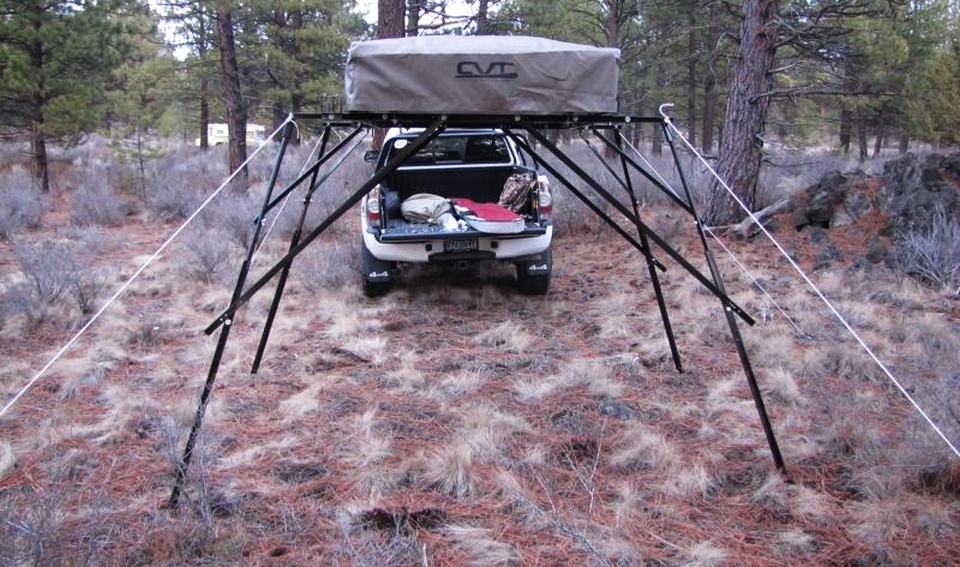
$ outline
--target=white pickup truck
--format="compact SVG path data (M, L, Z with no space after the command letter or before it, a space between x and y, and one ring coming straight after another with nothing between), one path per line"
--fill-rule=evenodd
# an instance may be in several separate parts
M551 246L553 231L550 220L552 201L548 179L536 170L533 163L507 135L497 130L474 130L458 129L445 131L411 156L362 199L360 213L362 226L363 290L369 297L386 293L398 277L398 263L443 263L465 268L479 262L500 261L516 265L518 289L523 294L547 294L552 268ZM511 209L515 216L507 229L499 229L496 222L482 223L465 204L483 204L472 208L496 210L511 176L515 179L529 179L529 187ZM424 195L438 197L451 203L447 213L431 222L404 215L404 205L411 197ZM399 132L388 136L380 152L368 152L366 158L380 168L418 136L418 132Z

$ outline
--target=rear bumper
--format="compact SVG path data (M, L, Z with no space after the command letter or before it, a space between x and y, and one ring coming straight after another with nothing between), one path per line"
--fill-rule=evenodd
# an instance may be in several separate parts
M477 236L477 251L458 253L444 252L444 241L451 238L425 238L421 240L397 242L380 242L375 235L364 226L363 237L365 245L372 255L381 261L420 263L466 260L482 260L515 261L540 254L551 246L553 227L548 225L543 234L530 236L508 235L489 235Z

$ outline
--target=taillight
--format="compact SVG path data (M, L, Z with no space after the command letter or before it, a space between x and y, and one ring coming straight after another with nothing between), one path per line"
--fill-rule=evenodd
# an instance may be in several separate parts
M537 198L539 216L541 221L548 221L552 211L552 196L550 190L549 182L545 176L538 176L537 190L538 194L538 200Z
M380 192L379 187L376 187L368 193L366 201L366 214L368 223L373 224L379 224L381 215Z

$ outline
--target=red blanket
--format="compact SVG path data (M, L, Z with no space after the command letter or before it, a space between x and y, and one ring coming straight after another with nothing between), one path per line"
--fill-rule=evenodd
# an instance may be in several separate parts
M525 223L522 216L512 212L494 203L480 203L464 198L455 198L450 201L455 205L455 209L458 215L473 228L485 232L499 234L508 234L522 232Z

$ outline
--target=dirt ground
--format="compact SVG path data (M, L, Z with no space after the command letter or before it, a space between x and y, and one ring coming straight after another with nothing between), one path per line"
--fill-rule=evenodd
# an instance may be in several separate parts
M178 510L165 507L216 340L201 331L229 301L231 272L209 284L184 276L184 250L174 245L0 421L0 549L0 559L38 565L616 565L955 565L960 551L960 462L770 248L761 242L725 241L759 278L754 282L715 246L732 298L757 320L756 326L740 325L788 471L777 473L719 302L662 253L665 296L682 357L683 373L675 370L642 256L609 230L558 238L552 287L544 298L517 295L512 266L493 266L465 276L435 268L407 268L397 288L381 299L364 298L357 282L327 290L292 277L259 374L248 373L272 292L260 293L234 324ZM956 397L957 307L955 300L875 266L854 266L859 232L830 234L841 254L830 263L818 262L806 234L786 232L780 236L904 384L956 440L958 420L943 399ZM63 312L34 325L10 319L0 337L0 388L9 399L78 328L79 314ZM115 228L97 260L114 267L105 299L175 226L140 215ZM647 209L643 215L704 271L699 242L663 211ZM7 275L17 269L10 243L1 243L0 266ZM282 252L283 242L272 241L255 267L261 270ZM67 219L56 206L44 225L52 235ZM331 236L348 241L349 229Z

